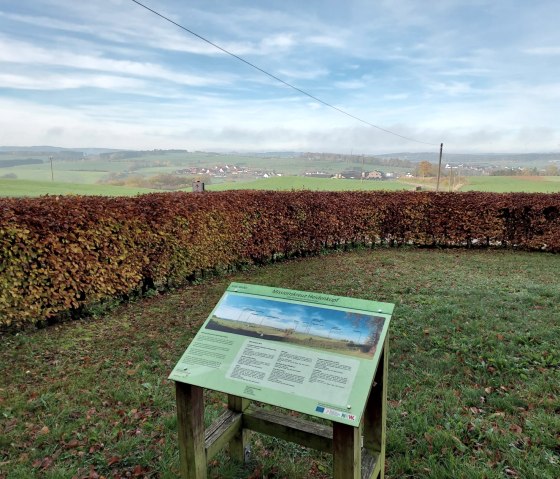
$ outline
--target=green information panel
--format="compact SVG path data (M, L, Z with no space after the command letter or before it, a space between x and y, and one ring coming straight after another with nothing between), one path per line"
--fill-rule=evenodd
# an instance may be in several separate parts
M359 425L387 332L394 305L390 304L307 292L238 283L232 283L226 291L171 373L170 379L274 405L353 426Z

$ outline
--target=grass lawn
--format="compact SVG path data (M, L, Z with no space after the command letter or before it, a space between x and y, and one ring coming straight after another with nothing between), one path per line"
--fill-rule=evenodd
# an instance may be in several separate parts
M154 191L146 188L134 188L95 184L77 184L60 182L44 181L19 180L15 179L0 179L0 196L9 197L32 197L44 195L66 195L70 194L89 195L118 196L132 196L143 193L148 193Z
M389 374L386 478L520 478L551 479L560 477L560 255L518 252L379 248L330 255L255 268L114 308L111 312L89 319L1 337L0 360L0 478L177 477L178 462L173 384L165 379L231 280L397 303L390 330L390 363ZM331 457L261 435L252 435L252 457L246 466L234 463L223 453L209 464L210 478L328 478L331 472ZM206 425L222 412L225 405L221 394L206 394Z

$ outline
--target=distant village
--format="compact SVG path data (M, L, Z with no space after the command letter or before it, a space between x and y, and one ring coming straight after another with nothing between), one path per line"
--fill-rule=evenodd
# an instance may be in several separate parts
M553 176L558 174L557 158L552 159L546 168L511 167L487 162L472 163L460 161L443 161L439 174L437 161L429 161L417 156L415 160L404 158L361 156L326 153L307 153L289 155L290 159L301 158L301 164L294 168L294 162L284 171L282 157L277 161L263 162L259 165L252 164L251 158L242 157L243 163L237 163L238 157L232 157L226 154L195 152L193 154L206 156L204 165L183 166L176 165L175 169L149 177L141 173L145 167L162 167L169 168L174 163L164 158L152 159L154 152L148 151L142 153L150 159L135 161L122 173L112 173L105 181L111 184L133 184L153 188L177 189L185 187L193 181L202 184L233 182L242 182L292 175L308 178L320 178L338 180L385 181L403 178L407 179L436 177L439 175L453 179L468 176L529 176L548 175ZM106 156L109 161L130 161L130 152L117 152L99 156ZM305 167L307 160L315 164ZM325 166L316 166L321 161ZM169 152L158 152L163 156ZM189 161L187 151L185 160ZM183 152L170 151L174 154ZM212 163L207 162L210 156Z
M229 179L242 180L263 178L280 177L285 175L274 169L264 169L233 165L224 164L211 167L197 167L195 166L177 169L174 173L178 175L199 176L209 179L219 179L220 182ZM369 170L349 169L334 173L318 170L307 171L302 175L309 178L356 179L372 181L377 181L390 180L402 177L429 176L433 173L434 164L431 171L421 174L417 171L412 170L409 172L385 172L378 170ZM446 164L442 166L442 174L450 174L453 169L453 175L459 173L462 175L475 176L492 174L488 168L476 166L459 164L459 165Z
M279 173L274 170L269 170L254 168L233 165L223 164L225 165L210 167L189 167L176 170L175 174L184 175L199 175L214 178L218 178L222 179L229 178L241 179L256 178L267 178L275 176L283 176L282 173Z
M199 175L223 180L228 178L233 179L261 178L280 177L284 174L272 169L262 169L238 166L225 164L225 165L210 167L189 167L176 170L175 173L181 175ZM386 173L376 170L371 171L349 170L345 170L338 173L329 173L322 171L309 171L304 173L304 177L343 179L356 179L373 180L394 179L398 175L394 173Z

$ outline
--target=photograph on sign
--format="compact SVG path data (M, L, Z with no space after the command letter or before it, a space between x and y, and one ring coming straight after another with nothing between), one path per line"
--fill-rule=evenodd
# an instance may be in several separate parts
M206 329L275 341L287 342L296 345L362 357L372 357L375 352L385 320L383 317L370 315L358 312L343 311L314 306L226 293L224 297L206 325Z

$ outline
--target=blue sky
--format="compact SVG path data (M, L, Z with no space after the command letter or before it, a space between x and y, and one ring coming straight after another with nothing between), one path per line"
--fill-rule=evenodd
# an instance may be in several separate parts
M366 341L373 326L369 323L372 316L358 313L352 313L316 306L312 306L232 294L226 294L220 303L214 314L220 318L284 329L289 328L320 336L342 338L362 343Z
M146 5L288 82L377 126L435 145L443 141L448 152L497 152L560 151L560 3L556 0L440 0L253 1L145 0ZM71 0L0 0L0 145L52 145L69 147L174 148L217 150L274 150L329 151L360 154L437 150L437 146L411 142L367 126L302 96L159 18L129 0L101 0L90 2Z

